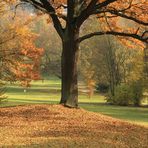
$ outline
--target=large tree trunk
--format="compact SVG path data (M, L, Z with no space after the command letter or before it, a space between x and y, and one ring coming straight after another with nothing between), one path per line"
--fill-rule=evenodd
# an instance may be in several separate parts
M62 86L61 95L61 99L60 103L70 107L77 107L78 105L78 87L77 72L78 54L79 44L77 40L79 35L79 30L70 29L70 31L65 32L65 35L62 42L63 46L61 61L62 73Z

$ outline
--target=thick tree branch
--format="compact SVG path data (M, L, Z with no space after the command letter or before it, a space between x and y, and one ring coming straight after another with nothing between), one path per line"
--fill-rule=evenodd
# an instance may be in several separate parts
M63 37L63 29L61 24L58 18L58 14L57 16L56 11L55 9L48 0L40 0L40 2L37 1L39 0L20 0L23 1L27 2L31 4L36 8L42 11L43 12L45 12L51 16L49 17L51 17L55 28L61 38Z
M44 7L49 13L51 17L55 28L61 38L63 37L63 29L61 24L59 20L55 10L54 7L52 7L51 3L47 0L40 0L42 3Z
M122 13L122 12L119 11L119 12L116 10L117 11L113 10L108 10L104 11L96 11L95 14L99 14L101 15L96 18L103 18L104 17L104 13L106 13L106 17L108 18L119 17L127 19L142 25L144 26L148 26L148 22L145 22L134 17L130 16L127 15ZM111 14L113 15L108 15Z
M94 9L98 1L99 0L92 0L89 5L88 5L86 9L84 9L81 13L76 19L76 24L78 28L82 25L82 24L90 15Z
M137 34L128 33L122 32L109 31L103 32L99 31L101 32L96 32L85 35L79 38L78 41L81 42L85 40L95 36L106 35L111 35L118 36L129 37L139 40L143 42L148 43L148 37L144 37Z
M67 19L67 23L68 23L73 21L74 14L75 2L72 0L67 0L67 6L68 10Z
M83 10L80 15L77 19L77 26L80 27L85 20L91 15L94 14L95 10L96 12L97 10L103 8L101 7L105 7L114 2L118 0L107 0L101 3L97 4L98 2L98 0L92 0L86 9Z

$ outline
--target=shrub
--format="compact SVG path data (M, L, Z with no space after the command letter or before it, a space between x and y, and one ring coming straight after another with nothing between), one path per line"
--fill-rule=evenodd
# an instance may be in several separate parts
M133 83L129 85L127 84L122 84L116 87L115 90L114 95L113 97L110 93L107 98L107 102L111 103L112 104L125 106L130 105L140 106L141 101L142 97L143 89L142 90L142 85L138 80L137 82L133 82Z
M139 81L135 81L137 82L133 82L131 85L131 86L133 93L133 100L132 100L134 105L136 106L140 106L142 97L143 95L143 86L141 82Z
M130 86L123 84L118 86L115 88L114 96L110 95L112 94L110 92L108 99L107 97L107 102L112 103L110 104L121 105L125 106L129 104L132 97L132 92L130 88Z
M101 93L107 93L109 90L109 85L108 84L100 83L96 85L96 90L100 92Z

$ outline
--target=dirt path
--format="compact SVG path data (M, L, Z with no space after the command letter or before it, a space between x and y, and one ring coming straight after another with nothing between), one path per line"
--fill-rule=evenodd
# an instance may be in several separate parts
M96 113L89 112L82 109L71 109L58 105L29 105L27 106L23 106L4 108L0 108L0 147L13 147L11 148L20 147L29 147L42 148L46 147L57 148L120 148L148 148L148 129L144 127L130 124L126 122Z

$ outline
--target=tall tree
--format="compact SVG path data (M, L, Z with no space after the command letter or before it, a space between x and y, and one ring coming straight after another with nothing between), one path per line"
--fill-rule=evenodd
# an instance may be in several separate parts
M73 107L78 107L78 94L77 65L79 49L79 44L86 39L90 38L97 35L111 35L127 37L131 38L131 37L144 42L148 42L147 34L148 32L146 31L143 32L143 26L148 26L148 15L147 11L148 1L146 0L87 0L20 0L32 4L36 8L41 11L48 14L50 16L54 26L62 41L63 48L62 51L61 68L62 66L62 92L61 99L60 103ZM80 37L80 28L85 20L86 20L92 15L96 15L100 19L106 23L106 28L102 31L93 32ZM121 19L126 19L126 22L131 21L137 23L137 28L128 29L124 27L120 23Z

